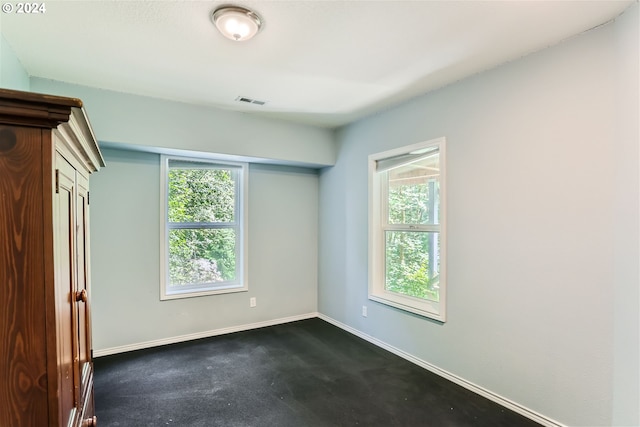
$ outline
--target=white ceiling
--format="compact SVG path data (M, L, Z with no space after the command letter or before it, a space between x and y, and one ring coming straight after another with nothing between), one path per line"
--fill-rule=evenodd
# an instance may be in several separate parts
M46 13L38 15L0 14L0 30L29 75L118 91L260 114L329 127L338 126L402 101L543 48L612 20L636 0L542 1L383 1L240 0L235 4L251 8L261 16L266 25L256 38L243 43L229 40L217 32L210 19L211 12L226 1L45 1ZM266 105L260 106L235 101L238 96L267 101Z

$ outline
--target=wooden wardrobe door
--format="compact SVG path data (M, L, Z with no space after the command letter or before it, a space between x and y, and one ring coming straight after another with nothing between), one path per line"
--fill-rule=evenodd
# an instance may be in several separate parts
M78 363L79 357L77 339L77 316L75 308L75 229L76 225L75 216L75 170L60 154L56 153L55 167L57 184L54 199L54 257L56 276L55 284L56 306L56 321L58 353L58 394L60 401L60 426L67 426L71 417L75 414L74 408L78 405L80 380Z
M88 381L87 377L90 373L91 349L90 308L88 294L89 271L88 258L89 215L88 214L88 188L89 182L87 178L78 172L76 172L76 216L77 274L76 297L78 316L78 334L79 360L81 375L81 386L80 395L84 396L85 391Z

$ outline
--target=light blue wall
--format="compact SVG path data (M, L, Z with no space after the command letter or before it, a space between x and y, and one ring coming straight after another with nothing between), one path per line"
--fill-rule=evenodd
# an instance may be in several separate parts
M616 44L616 109L617 117L615 138L618 149L614 158L615 167L614 196L614 269L613 274L614 334L613 413L612 426L640 426L640 273L638 263L640 248L638 242L638 236L640 232L640 213L638 197L638 184L640 177L638 162L640 155L640 127L638 122L640 115L640 104L638 96L640 92L640 50L639 46L640 34L640 8L637 3L619 18L615 28Z
M159 300L160 254L160 170L159 155L151 153L105 149L104 154L107 166L91 177L92 314L94 350L99 352L123 346L127 346L303 315L317 312L317 246L318 178L316 170L281 166L251 164L249 178L249 292L163 301ZM249 308L249 297L257 298L257 307Z
M337 165L321 170L320 184L319 312L546 417L570 425L612 425L612 421L638 426L638 196L638 57L637 20L624 19L540 52L457 83L351 125L339 132ZM448 322L441 324L367 300L367 155L388 149L443 136L448 140ZM361 317L362 305L368 305L368 317Z
M314 314L317 310L317 229L318 177L315 168L332 164L335 160L335 145L332 130L261 118L245 114L34 78L30 81L32 91L81 98L106 158L107 167L91 177L92 286L94 351L99 354L179 340L249 325ZM250 168L249 215L249 292L164 301L159 300L160 167L158 154L153 152L172 152L184 155L217 156L254 161ZM249 308L249 297L257 298L257 307Z
M30 85L29 76L5 38L0 33L0 87L3 88L27 91L30 89Z
M335 147L333 130L258 117L254 115L122 93L38 78L31 78L31 91L79 98L83 101L98 139L102 143L116 148L133 146L147 150L164 149L177 149L190 151L251 157L259 161L316 167L331 165L335 162Z

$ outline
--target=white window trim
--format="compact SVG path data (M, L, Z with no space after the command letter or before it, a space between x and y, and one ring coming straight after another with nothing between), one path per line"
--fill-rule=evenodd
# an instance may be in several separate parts
M446 261L447 257L446 220L446 139L443 137L370 155L368 159L369 225L369 264L368 299L442 322L446 322L446 298L447 292ZM440 207L439 226L440 250L440 283L439 302L435 302L385 291L385 259L384 218L386 199L383 194L383 186L381 180L382 174L375 169L379 160L395 157L414 152L427 149L435 146L439 147L440 177L440 195L439 199ZM432 226L425 225L423 231L432 231ZM387 229L394 227L386 225Z
M161 155L160 216L160 300L167 300L248 291L248 194L249 168L248 163L192 157L185 157L169 155ZM239 169L238 178L238 187L239 196L236 200L236 207L239 224L239 232L236 237L236 241L240 248L237 252L236 262L240 264L238 272L237 284L231 285L226 284L214 287L190 287L181 292L169 291L169 250L168 239L169 235L168 214L168 182L169 160L175 160L200 163L208 163L221 166L230 166Z

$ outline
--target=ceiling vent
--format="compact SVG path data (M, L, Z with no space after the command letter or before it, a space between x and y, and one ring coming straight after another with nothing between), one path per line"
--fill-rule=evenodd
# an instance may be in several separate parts
M235 100L241 102L246 103L263 106L264 105L266 104L266 101L264 101L243 97L238 96Z

